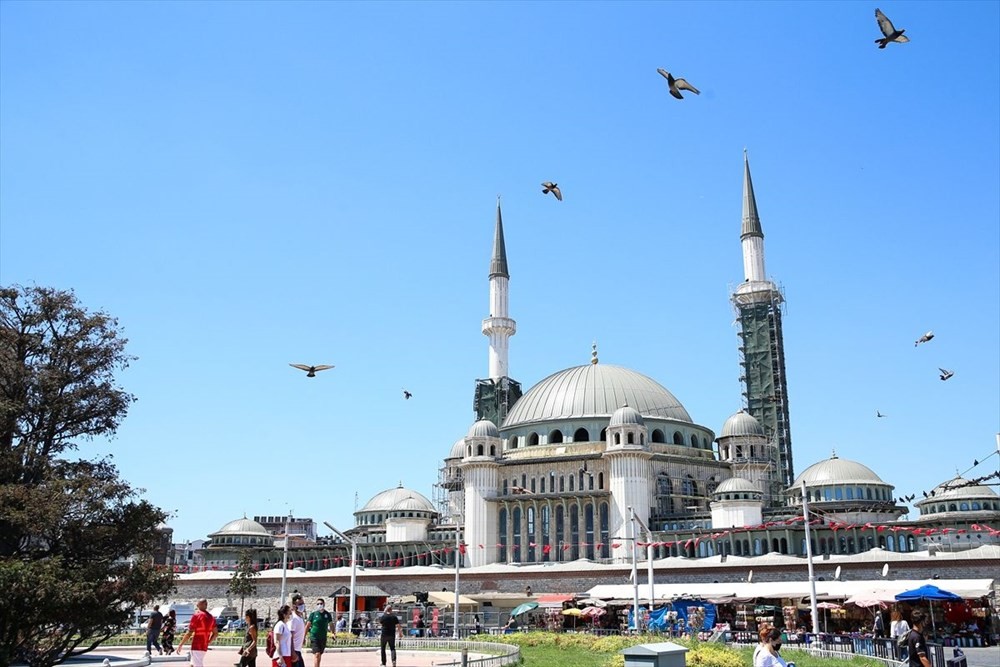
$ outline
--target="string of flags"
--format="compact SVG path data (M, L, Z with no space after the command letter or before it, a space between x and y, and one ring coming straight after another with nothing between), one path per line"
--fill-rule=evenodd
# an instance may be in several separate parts
M1000 537L1000 530L985 524L971 523L969 529L943 528L927 528L879 524L868 522L862 524L813 519L809 525L825 525L833 531L872 530L878 533L907 533L914 536L925 536L974 533L984 533L991 537ZM670 541L635 541L638 547L670 548L675 546L685 549L696 548L702 541L712 541L732 535L764 529L786 527L803 523L803 517L794 517L783 521L772 521L754 526L744 526L689 538ZM290 560L287 567L348 567L352 564L349 557L326 557ZM173 565L174 573L191 573L209 571L230 571L238 569L236 565ZM359 559L357 564L369 567L403 567L405 562L403 557L381 559ZM434 556L450 555L456 548L445 547L409 556L405 560L427 560ZM547 555L557 548L564 552L573 548L574 544L562 543L556 546L528 541L527 548L541 548L542 553ZM600 550L607 546L614 550L627 546L621 542L597 543L580 542L576 546L582 549L591 547ZM253 563L252 568L256 571L266 571L272 569L281 569L281 563ZM513 551L519 551L520 545L507 545L498 542L494 545L498 549L509 548ZM456 550L463 555L467 554L467 545L461 543ZM478 549L485 550L485 544L477 544Z

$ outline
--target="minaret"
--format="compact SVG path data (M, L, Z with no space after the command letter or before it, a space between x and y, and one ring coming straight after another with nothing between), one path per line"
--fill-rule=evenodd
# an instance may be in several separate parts
M745 280L733 293L732 299L740 325L741 383L748 413L758 421L777 450L777 463L772 486L773 493L769 499L772 506L783 505L782 491L794 482L782 326L782 319L784 298L779 288L766 277L764 257L764 237L758 213L747 155L744 150L744 173L741 239Z
M516 322L509 317L509 276L504 237L500 201L498 196L497 205L495 233L489 273L490 316L482 320L482 333L489 338L489 379L477 380L474 404L477 420L490 420L499 427L508 412L521 395L521 385L509 377L508 349L510 336L516 333Z
M508 339L516 333L516 322L509 317L509 275L504 238L500 200L498 196L497 204L495 234L489 276L490 316L482 321L482 333L489 337L489 378L496 381L508 375Z
M630 517L630 508L644 522L649 522L651 497L650 486L649 461L652 456L647 443L647 428L640 413L633 408L625 405L613 413L606 430L605 451L602 456L608 463L611 504L609 534L619 536L627 534ZM623 562L629 558L630 549L611 554L616 561Z

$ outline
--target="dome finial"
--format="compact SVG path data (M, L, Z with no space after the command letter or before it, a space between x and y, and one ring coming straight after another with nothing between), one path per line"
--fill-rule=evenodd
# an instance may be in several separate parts
M596 339L592 344L592 355L591 364L598 364L598 353Z
M833 448L831 458L834 459L838 458L835 448Z

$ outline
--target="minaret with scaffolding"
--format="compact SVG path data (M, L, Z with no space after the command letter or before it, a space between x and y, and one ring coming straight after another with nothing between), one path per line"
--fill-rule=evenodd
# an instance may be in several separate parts
M489 274L490 294L490 316L482 321L482 333L489 338L489 378L477 380L474 398L474 409L477 420L490 420L499 428L509 411L521 395L521 384L509 377L508 352L509 338L516 333L516 322L509 317L508 289L509 277L499 195L497 203L495 233Z
M741 236L745 280L733 291L732 300L739 324L741 380L745 410L761 424L768 439L774 443L777 459L773 489L785 489L794 482L787 387L782 328L782 321L784 297L779 287L766 276L764 261L764 237L759 219L747 155L744 150L743 208ZM782 504L781 493L770 498L772 505Z

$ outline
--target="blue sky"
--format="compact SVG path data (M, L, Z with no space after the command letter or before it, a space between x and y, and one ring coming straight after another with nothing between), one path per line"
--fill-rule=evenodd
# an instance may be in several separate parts
M473 379L487 375L487 342L478 329L488 310L488 267L496 194L502 194L516 335L511 342L511 374L527 388L553 372L586 362L595 339L603 362L635 368L672 390L697 422L716 430L740 405L736 330L727 292L743 278L739 239L743 148L748 147L766 244L768 273L783 286L788 303L785 326L795 472L831 454L863 461L904 494L921 492L995 452L1000 419L1000 3L892 3L879 6L913 41L877 50L873 3L0 3L0 282L72 288L87 307L117 315L138 359L120 381L139 398L116 439L82 444L86 457L111 453L125 477L170 511L177 540L202 538L234 517L288 512L348 527L356 504L400 482L429 496L442 459L472 422ZM702 93L679 102L670 97L657 66L687 78ZM287 363L335 363L336 369L309 380ZM541 180L558 181L566 197L562 204L540 193ZM938 337L915 350L912 341L930 328ZM996 471L997 455L968 474ZM938 366L956 370L948 383L938 381Z

